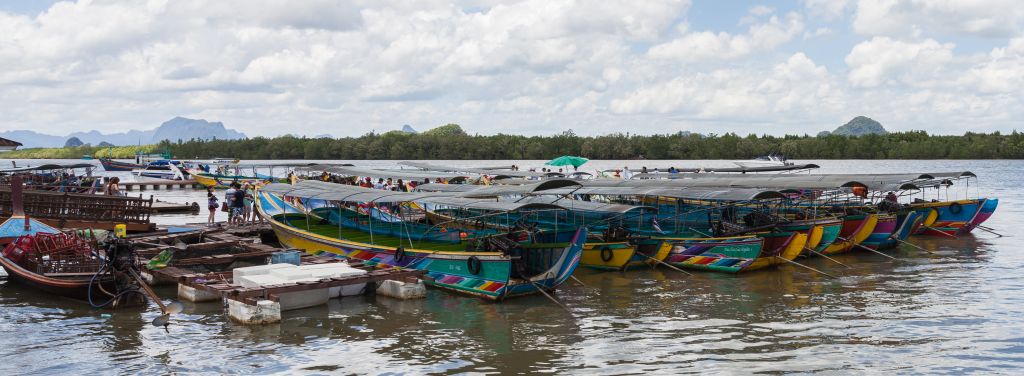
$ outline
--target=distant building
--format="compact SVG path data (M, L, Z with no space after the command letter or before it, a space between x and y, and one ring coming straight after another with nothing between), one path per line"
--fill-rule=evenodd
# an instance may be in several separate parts
M0 138L0 152L3 152L15 150L20 146L24 145L15 141L4 138Z

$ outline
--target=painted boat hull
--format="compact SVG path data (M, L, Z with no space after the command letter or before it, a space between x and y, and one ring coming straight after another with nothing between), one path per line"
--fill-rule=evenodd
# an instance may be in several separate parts
M589 242L584 245L580 265L593 269L609 271L619 271L648 266L655 266L657 262L665 259L671 250L671 246L660 240L644 240L633 244L625 242L617 243L593 243Z
M396 258L397 248L354 242L320 235L290 226L275 219L275 211L282 213L291 209L277 205L287 205L286 200L268 200L271 195L260 192L258 212L272 227L282 244L291 248L302 249L308 253L360 260L368 264L383 267L397 267L417 269L427 271L426 285L492 300L502 300L510 297L539 293L538 289L554 290L568 279L579 264L586 236L586 229L581 228L577 230L568 244L541 244L523 245L521 255L508 255L495 252L453 252L411 249L403 249L404 257ZM526 279L514 277L514 256L522 263L531 263L530 256L558 253L553 260L534 260L544 264L547 270L531 275ZM470 257L479 260L480 269L475 274L470 271Z
M925 214L917 211L911 211L898 217L898 227L886 241L881 244L880 249L889 249L897 247L919 229L924 220Z
M692 238L688 239L672 238L662 239L673 246L665 262L678 267L691 269L727 273L738 273L761 269L787 262L779 259L794 260L803 250L810 235L806 232L793 232L722 238Z
M139 164L125 162L122 162L109 159L100 159L101 166L103 167L105 171L112 171L129 172L138 169L142 169L146 166Z
M998 201L990 205L985 204L991 199L970 199L964 200L911 204L912 210L921 211L927 215L923 224L916 234L920 235L943 236L955 236L970 232L979 224L990 217L998 203ZM990 213L984 214L987 205ZM933 214L927 213L934 210Z
M236 182L242 185L246 184L257 185L266 181L263 179L250 177L228 176L220 176L197 172L190 172L191 176L197 183L206 187L212 187L216 189L227 189L231 184Z
M871 233L860 245L872 249L877 250L890 240L892 235L898 229L898 223L897 216L892 214L877 214L878 219Z
M878 214L868 214L864 215L844 216L842 227L836 241L819 253L825 254L838 254L852 251L872 234L878 220Z

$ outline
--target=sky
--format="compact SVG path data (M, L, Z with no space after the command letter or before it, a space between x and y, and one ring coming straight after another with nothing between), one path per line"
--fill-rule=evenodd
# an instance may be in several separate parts
M813 134L834 128L859 115L872 117L891 131L922 130L935 134L1024 130L1024 7L1016 0L990 0L616 1L468 1L313 0L297 1L234 0L66 1L0 0L0 131L23 129L58 135L86 129L108 133L153 128L176 115L221 122L250 136L305 135L351 136L399 129L406 123L419 130L456 122L469 133L547 135L571 130L579 135L676 133Z

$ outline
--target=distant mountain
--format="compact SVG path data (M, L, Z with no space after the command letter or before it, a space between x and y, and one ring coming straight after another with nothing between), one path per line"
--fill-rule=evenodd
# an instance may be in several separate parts
M83 146L85 143L78 138L76 137L71 137L65 142L64 147L76 147Z
M150 139L150 143L156 143L165 140L177 141L178 140L202 139L206 140L213 139L241 139L246 138L246 135L240 132L228 129L224 126L222 122L211 122L201 119L191 119L180 117L176 117L163 123L155 130L153 135Z
M112 147L116 145L114 145L108 142L104 141L103 141L96 145L99 147Z
M404 124L401 130L401 131L405 133L410 133L414 134L418 133L416 130L409 125L408 124Z
M0 137L11 139L23 143L23 148L42 147L62 147L72 138L76 139L83 144L92 144L97 145L105 142L112 145L131 145L159 143L164 140L178 141L179 139L185 141L192 139L237 139L246 138L245 134L234 130L228 129L220 122L211 122L201 119L190 119L182 117L176 117L151 130L132 130L122 133L104 134L97 131L79 132L72 133L67 136L58 136L43 134L34 131L20 130L0 132Z
M880 123L870 118L863 116L857 116L845 124L837 128L833 132L824 131L818 134L820 136L834 135L851 136L858 136L870 134L887 134L888 132Z

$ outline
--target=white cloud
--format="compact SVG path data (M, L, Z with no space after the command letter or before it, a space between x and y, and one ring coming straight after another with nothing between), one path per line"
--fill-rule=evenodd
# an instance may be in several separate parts
M868 41L862 42L855 46L845 60L850 69L848 79L851 84L860 87L874 87L889 83L915 86L926 85L930 79L941 76L945 64L953 60L953 43L941 44L935 40L929 39L919 42L905 42L891 39L887 37L876 37Z
M763 6L739 5L743 18L693 31L689 0L595 2L542 0L498 1L312 1L228 0L213 2L194 0L121 2L110 0L60 2L38 15L0 14L0 130L40 129L59 134L81 129L150 128L175 115L205 117L258 136L291 133L353 135L395 128L408 122L418 129L451 122L462 123L470 132L548 134L571 128L578 133L708 131L724 126L735 132L816 133L861 114L879 118L891 129L909 129L937 122L933 115L982 129L1006 127L1022 115L1024 48L1019 7L1000 2L981 4L947 1L859 1L853 18L854 1L804 0L804 9L788 13ZM962 52L963 40L944 36L988 36L994 45ZM824 40L841 42L826 55L815 50ZM829 58L837 48L848 52L844 65ZM931 127L962 133L960 127Z
M648 56L655 59L666 59L687 61L691 62L698 61L724 59L737 59L761 51L769 51L791 40L802 32L804 27L801 17L793 12L781 18L773 15L767 22L754 24L750 26L745 34L734 35L724 32L703 31L687 33L671 41L653 46L648 52Z
M857 3L853 26L856 32L863 35L900 37L910 35L939 36L962 35L969 35L985 37L1005 37L1019 35L1024 27L1024 8L1018 0L974 0L970 1L954 0L861 0Z

